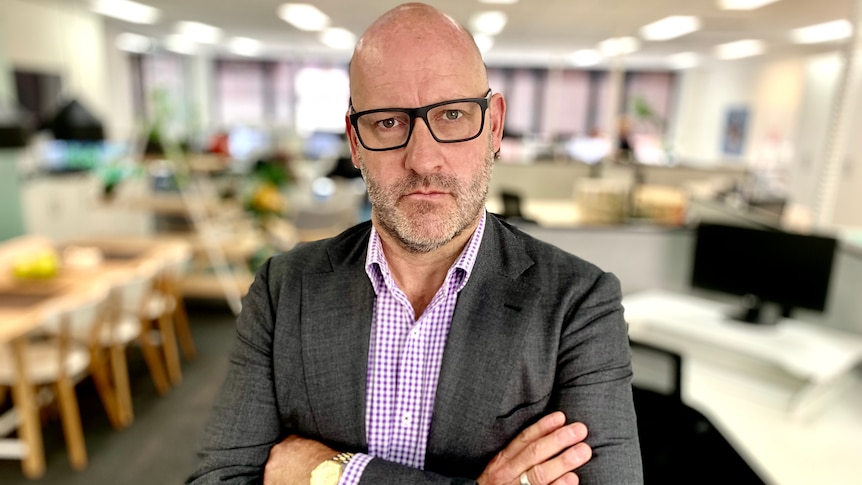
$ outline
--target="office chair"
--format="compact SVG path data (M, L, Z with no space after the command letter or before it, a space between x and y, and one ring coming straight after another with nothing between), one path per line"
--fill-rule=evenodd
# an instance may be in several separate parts
M671 365L670 389L654 390L637 384L633 384L633 393L643 465L645 485L662 484L708 484L763 485L764 483L736 452L704 415L685 404L682 399L682 359L680 355L654 346L631 341L633 361L645 358L664 360Z
M522 200L520 195L511 191L503 190L500 194L503 204L503 209L500 215L508 222L515 225L522 223L538 224L535 220L524 217L521 210Z

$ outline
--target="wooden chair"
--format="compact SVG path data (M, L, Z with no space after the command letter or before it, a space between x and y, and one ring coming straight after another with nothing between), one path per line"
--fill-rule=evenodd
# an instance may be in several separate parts
M153 288L146 296L141 308L140 317L153 325L152 339L161 346L168 379L171 385L178 385L183 381L178 346L178 339L182 347L184 356L188 359L194 358L196 353L180 288L180 278L188 266L191 258L190 248L178 246L162 252L154 258L152 264L156 267Z
M43 326L29 338L24 340L21 351L23 374L8 347L0 347L0 386L13 386L22 375L26 384L36 388L37 405L43 407L56 402L59 409L71 467L77 471L87 467L87 455L79 408L74 386L92 372L101 398L110 419L116 418L116 400L111 390L101 385L106 374L106 366L94 360L91 348L74 336L79 335L93 336L100 332L105 323L105 307L107 299L107 288L97 287L89 291L75 294L52 305L45 313ZM8 434L8 430L0 430L0 434Z
M196 350L189 323L182 290L181 280L188 270L193 257L191 247L183 244L165 252L161 261L161 267L157 277L155 297L165 301L160 305L164 313L172 319L181 350L184 358L190 361L196 357Z
M149 318L148 303L154 288L158 267L153 264L144 264L124 278L113 280L109 298L108 320L110 323L100 336L100 345L107 349L117 398L121 426L131 425L134 418L126 355L127 348L135 342L139 345L157 391L161 395L167 394L171 388L167 375L158 331L152 326L153 320Z

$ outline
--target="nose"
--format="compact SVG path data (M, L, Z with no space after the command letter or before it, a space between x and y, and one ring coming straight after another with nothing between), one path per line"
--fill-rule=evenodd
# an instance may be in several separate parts
M405 168L415 171L417 173L430 173L438 170L442 163L442 155L440 149L440 145L433 137L425 121L418 117L414 122L414 128L405 150Z

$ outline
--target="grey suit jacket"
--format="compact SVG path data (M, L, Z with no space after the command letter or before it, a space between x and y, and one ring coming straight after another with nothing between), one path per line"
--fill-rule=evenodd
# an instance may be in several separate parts
M553 410L563 410L569 420L587 424L594 458L577 472L583 484L637 484L643 481L631 386L630 354L618 280L587 262L528 235L489 215L475 267L457 302L441 368L423 472L380 459L373 459L363 474L362 484L473 483L491 458L527 426ZM237 321L237 338L226 380L202 439L199 466L187 483L259 483L270 448L288 434L298 434L324 442L339 451L366 451L365 414L367 360L375 294L364 268L370 223L363 223L334 238L300 246L267 262L258 272Z

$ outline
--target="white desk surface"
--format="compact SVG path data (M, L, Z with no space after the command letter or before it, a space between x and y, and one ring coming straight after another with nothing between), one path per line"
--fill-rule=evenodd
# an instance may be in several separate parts
M631 339L678 352L683 356L683 401L706 416L762 479L769 484L787 485L820 483L833 485L862 484L862 378L850 369L833 378L828 391L805 414L792 414L787 407L796 390L791 383L798 382L799 375L780 375L786 371L769 355L760 369L750 352L737 356L727 347L710 354L709 342L695 331L691 339L678 332L664 332L664 323L680 317L680 310L701 303L701 311L720 315L728 306L691 296L659 291L651 291L625 296L624 301ZM816 332L821 343L838 344L843 351L855 349L862 352L862 340L860 336L808 326L801 322L790 322L801 328ZM751 328L752 332L769 333L769 328ZM699 325L695 314L691 326Z

